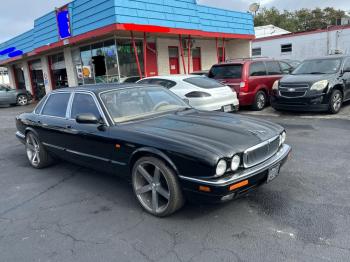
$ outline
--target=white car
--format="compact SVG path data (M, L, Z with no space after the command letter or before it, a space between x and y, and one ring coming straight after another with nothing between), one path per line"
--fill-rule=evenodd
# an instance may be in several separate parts
M196 109L210 111L221 111L228 112L237 111L239 107L239 103L236 92L229 87L222 84L214 80L204 76L184 75L170 75L168 76L161 76L145 78L137 82L141 84L153 84L160 85L167 88L174 93L183 99L188 100L190 105Z

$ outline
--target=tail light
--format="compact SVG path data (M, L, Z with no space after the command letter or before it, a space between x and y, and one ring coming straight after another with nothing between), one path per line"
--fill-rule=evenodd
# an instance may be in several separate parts
M248 81L242 81L240 84L240 90L243 92L248 92L249 90L249 88Z
M211 95L205 92L195 91L193 92L191 92L185 95L188 98L197 98L210 97Z

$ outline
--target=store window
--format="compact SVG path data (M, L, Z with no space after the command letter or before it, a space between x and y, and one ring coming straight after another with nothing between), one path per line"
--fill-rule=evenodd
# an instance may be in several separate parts
M68 81L67 72L65 64L64 55L63 53L58 53L60 54L53 55L49 57L50 65L51 63L52 77L52 84L54 89L64 88L69 86Z
M86 84L105 83L118 82L119 80L118 62L117 55L117 50L114 39L98 43L80 48L81 64L77 58L77 54L73 51L73 60L76 66L78 79L80 84Z
M127 39L121 39L117 41L118 54L120 70L121 78L121 82L123 82L129 78L132 77L139 77L139 75L137 63L133 46L132 41ZM137 52L138 57L142 73L144 76L143 68L144 70L143 63L143 42L140 40L135 40L136 44Z

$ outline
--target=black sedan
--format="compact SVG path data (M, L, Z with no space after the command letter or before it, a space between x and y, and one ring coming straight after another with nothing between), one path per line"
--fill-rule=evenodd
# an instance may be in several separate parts
M157 86L142 86L131 84L81 87L57 90L49 94L40 102L32 113L26 113L17 117L17 136L25 145L27 157L34 168L43 168L49 166L58 157L90 168L94 168L131 178L135 195L142 207L153 215L164 216L171 214L182 207L185 199L191 200L197 196L213 201L226 201L274 179L289 156L292 147L285 144L286 133L282 127L268 122L220 112L208 112L195 110L167 89Z

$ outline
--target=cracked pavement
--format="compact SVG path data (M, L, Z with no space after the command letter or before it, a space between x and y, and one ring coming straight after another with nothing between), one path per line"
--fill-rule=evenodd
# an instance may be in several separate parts
M33 170L27 162L23 145L16 140L14 118L19 112L30 110L30 107L0 108L0 243L0 262L31 261L155 261L159 262L226 261L349 261L350 253L350 166L349 111L350 105L346 107L341 116L334 119L324 115L306 115L278 114L252 113L257 117L270 120L285 126L288 133L288 143L293 146L293 155L276 180L235 201L219 205L198 205L188 204L173 216L162 219L153 217L142 211L134 197L129 182L105 174L67 163L61 162L49 168L41 170Z

